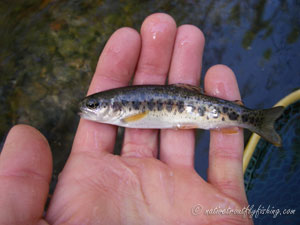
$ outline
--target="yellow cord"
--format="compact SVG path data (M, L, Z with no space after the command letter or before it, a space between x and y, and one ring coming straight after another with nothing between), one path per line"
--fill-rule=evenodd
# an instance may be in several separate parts
M256 134L252 134L250 138L244 151L243 158L243 172L244 174L246 170L251 158L253 154L257 144L260 139L260 136ZM273 106L282 106L286 107L291 104L299 100L300 98L300 89L293 92L279 101L278 103Z

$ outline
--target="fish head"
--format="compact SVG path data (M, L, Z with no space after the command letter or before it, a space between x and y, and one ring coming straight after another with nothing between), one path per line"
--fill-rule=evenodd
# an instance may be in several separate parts
M79 105L80 110L79 115L83 118L89 120L100 122L106 121L108 119L106 118L110 116L109 104L106 99L96 98L98 97L92 96L88 96L81 101Z

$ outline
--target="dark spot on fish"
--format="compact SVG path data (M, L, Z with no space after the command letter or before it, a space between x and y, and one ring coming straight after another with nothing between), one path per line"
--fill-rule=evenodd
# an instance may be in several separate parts
M223 113L227 113L228 111L228 107L223 107Z
M154 101L155 100L151 99L147 102L147 106L149 110L153 110L153 109L155 105Z
M194 112L196 107L192 105L188 106L191 108L191 112Z
M145 112L146 111L146 107L147 106L143 105L142 110L142 112Z
M198 112L200 116L204 116L206 109L205 107L201 107L201 105L198 109Z
M132 109L131 107L127 108L129 109L129 113Z
M255 125L257 125L261 122L260 117L256 117L255 120Z
M157 110L160 111L163 109L163 102L160 100L158 100L157 103Z
M243 123L248 122L248 116L249 115L245 114L243 115L242 116L242 122L245 122Z
M103 102L102 105L103 108L105 108L109 105L108 104L107 102Z
M171 112L173 107L173 103L172 100L168 100L166 103L166 110L169 112Z
M178 111L180 113L182 113L183 112L185 108L184 107L184 102L182 101L178 101L176 105L177 105Z
M141 102L137 101L132 101L132 105L135 110L138 110L141 104Z
M128 102L127 100L122 100L121 102L123 106L127 106Z
M225 119L226 118L222 117L222 121L225 121Z
M230 112L228 115L229 119L232 120L237 120L239 116L236 112L232 111L234 112Z
M206 119L209 120L209 117L207 115Z
M264 119L264 116L262 114L260 117L260 121L261 123Z
M254 117L252 116L250 118L249 116L249 121L252 125L254 122Z
M113 102L113 103L112 107L114 112L119 111L121 111L122 107L121 103L119 102Z

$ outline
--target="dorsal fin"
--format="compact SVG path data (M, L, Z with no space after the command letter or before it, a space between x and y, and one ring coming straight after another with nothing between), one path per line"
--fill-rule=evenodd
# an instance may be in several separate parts
M171 84L178 87L180 87L185 88L191 90L199 92L203 94L204 93L202 88L198 86L194 86L189 84L179 83L175 83L177 84Z

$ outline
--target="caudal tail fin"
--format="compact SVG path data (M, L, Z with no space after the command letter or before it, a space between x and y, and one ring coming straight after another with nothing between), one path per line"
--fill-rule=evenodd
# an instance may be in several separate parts
M263 118L260 124L258 124L250 128L250 130L256 133L268 141L276 146L281 146L281 138L278 134L274 128L274 124L276 120L282 113L284 109L284 107L280 106L276 107L267 109L259 110L258 111L259 114L263 116L260 117Z

